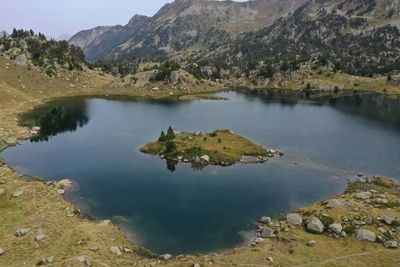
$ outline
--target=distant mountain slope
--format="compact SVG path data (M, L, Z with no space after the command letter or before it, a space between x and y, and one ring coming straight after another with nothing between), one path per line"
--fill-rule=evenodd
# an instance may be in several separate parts
M260 0L244 2L196 0L178 0L166 5L156 14L151 18L135 15L126 26L101 27L79 32L70 39L70 43L81 47L85 52L88 60L96 60L106 58L134 58L140 56L147 56L151 54L156 56L191 48L201 48L206 47L213 43L217 43L244 32L256 30L271 24L277 19L294 11L307 0Z
M224 66L250 70L261 61L274 65L281 63L292 64L294 69L301 62L317 58L321 64L330 64L330 69L335 68L349 73L365 75L372 73L385 73L399 69L399 54L400 0L257 0L245 2L199 0L177 0L162 7L159 12L152 17L135 16L126 26L103 27L81 32L71 38L70 43L83 47L88 60L109 59L123 59L127 60L148 59L184 58L194 61L207 58Z

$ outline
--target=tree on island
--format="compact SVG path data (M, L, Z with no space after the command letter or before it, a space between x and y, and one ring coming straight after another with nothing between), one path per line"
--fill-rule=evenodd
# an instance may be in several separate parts
M166 137L164 131L162 131L158 140L159 142L163 142L166 141Z
M174 141L170 140L168 140L166 144L166 153L169 154L176 152L176 145Z
M175 138L176 137L174 131L171 126L170 126L167 131L166 139L169 140L171 140Z

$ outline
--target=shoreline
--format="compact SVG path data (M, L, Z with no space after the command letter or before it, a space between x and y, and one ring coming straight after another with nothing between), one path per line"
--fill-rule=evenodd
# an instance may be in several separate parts
M315 261L321 258L329 259L332 255L327 255L322 251L318 250L319 256L308 250L308 246L304 244L304 240L313 238L317 240L317 246L326 243L333 247L338 243L337 251L341 251L340 245L352 251L358 251L362 248L372 251L383 248L375 243L342 243L343 240L337 240L322 236L316 236L303 233L302 229L294 228L288 232L282 232L279 239L266 239L252 247L241 247L224 250L220 255L173 257L166 260L151 259L147 256L152 256L129 242L119 228L106 221L98 222L91 222L84 219L74 217L68 217L74 209L72 204L42 182L31 182L20 179L17 173L8 167L0 164L0 174L5 173L0 179L6 181L1 187L6 189L7 203L6 209L18 213L5 222L4 226L13 225L5 234L5 237L0 246L5 251L4 255L0 255L0 263L9 266L19 266L19 263L26 262L34 264L49 254L56 254L55 262L60 264L66 260L79 261L76 257L83 254L95 264L99 264L98 260L122 266L130 265L134 262L144 265L152 262L156 265L171 264L175 266L185 266L199 262L207 266L211 261L216 266L225 266L227 261L232 264L239 264L244 261L255 264L270 264L271 260L265 260L266 256L271 255L275 262L280 262L284 265L293 265L301 263L304 259L296 258L296 254L280 247L287 242L296 244L296 250L302 251ZM47 96L37 98L26 102L21 102L21 106L4 108L7 113L3 115L7 119L2 127L10 126L10 134L17 140L25 140L31 137L27 128L19 124L13 119L39 104L45 105L59 97L82 97L99 96L112 97L116 95L124 95L148 99L158 99L151 95L135 95L135 91L123 93L109 94L109 92L95 93L88 89L81 88L83 91L62 93L52 92ZM32 230L21 238L29 244L26 248L19 248L14 252L14 248L4 242L20 240L13 235L14 228L30 226ZM47 240L38 242L34 241L36 231L42 227L46 230ZM93 240L102 244L99 250L91 250ZM303 208L306 212L321 204L322 201ZM20 188L26 188L20 196L14 197L10 195L17 192ZM297 241L290 241L290 234L297 236ZM45 214L47 218L45 225L42 218ZM390 255L394 250L384 250ZM213 92L221 92L227 89L220 89ZM161 97L169 98L172 97L166 94ZM60 229L59 225L64 225L66 229ZM10 217L3 217L1 223ZM376 260L386 260L376 256ZM105 90L101 88L92 90L97 91ZM271 253L270 248L276 248ZM88 240L78 245L83 240ZM30 214L26 218L24 214ZM42 214L44 208L46 213ZM65 251L67 246L69 251ZM0 210L4 212L4 208ZM366 264L358 264L362 266Z

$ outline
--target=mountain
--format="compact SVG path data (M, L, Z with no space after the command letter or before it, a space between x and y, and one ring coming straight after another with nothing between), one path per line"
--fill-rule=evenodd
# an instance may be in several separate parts
M241 72L259 68L265 61L274 70L299 69L302 62L318 61L319 68L324 65L331 70L341 70L352 74L368 75L372 73L387 73L400 69L399 49L400 0L257 0L244 2L197 0L177 0L164 6L152 17L136 16L125 26L99 27L78 33L70 39L69 43L82 47L89 61L118 59L131 60L141 59L160 60L171 58L204 64L212 62L211 67L235 69L239 68Z
M152 18L135 15L126 26L101 27L79 32L70 39L70 43L81 47L85 52L88 60L96 60L106 58L131 57L144 56L152 54L157 56L176 51L181 51L189 48L194 49L213 42L223 40L247 31L259 29L273 23L276 19L296 10L306 0L260 0L245 2L194 0L177 0L172 3L167 4L163 7Z

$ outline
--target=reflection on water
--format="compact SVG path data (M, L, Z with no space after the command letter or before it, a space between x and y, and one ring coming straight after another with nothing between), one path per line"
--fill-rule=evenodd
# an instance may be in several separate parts
M73 192L71 198L82 210L100 219L111 219L136 235L134 239L158 253L170 253L174 254L204 252L231 247L243 242L245 237L255 230L252 222L262 215L274 216L341 192L346 186L345 179L361 171L368 175L382 175L400 178L400 159L399 102L373 94L346 97L331 101L327 99L308 101L276 93L259 94L228 92L220 94L230 101L206 101L180 102L172 100L160 102L128 98L111 100L74 98L56 101L25 116L25 124L42 126L41 135L32 142L8 149L1 154L8 164L19 170L29 170L29 174L50 179L74 178L80 189ZM217 166L201 166L165 161L138 151L142 145L158 138L160 131L171 125L177 129L189 131L213 131L217 129L229 129L252 140L261 145L285 152L285 157L270 160L266 164L235 165L224 168Z
M58 134L68 132L73 132L87 124L90 121L87 113L87 101L82 98L74 98L72 99L65 99L53 102L45 106L37 108L33 112L25 114L21 119L25 125L30 127L35 126L39 126L41 129L39 135L35 136L30 139L33 142L48 141L50 137L56 136Z

